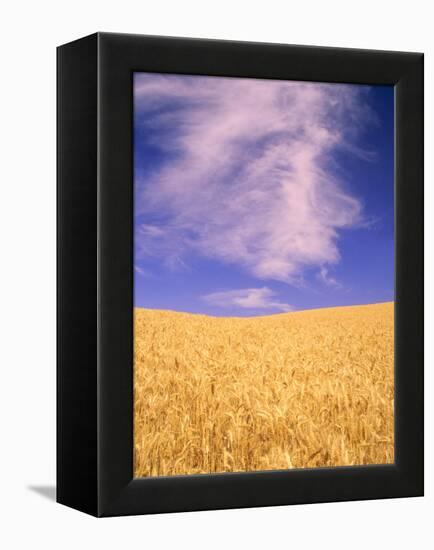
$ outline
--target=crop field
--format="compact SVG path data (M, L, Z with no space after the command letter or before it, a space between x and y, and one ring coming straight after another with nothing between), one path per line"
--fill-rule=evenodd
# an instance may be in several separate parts
M394 463L394 401L393 302L378 304L311 310L248 318L215 317L170 311L134 309L134 471L135 477L321 467Z

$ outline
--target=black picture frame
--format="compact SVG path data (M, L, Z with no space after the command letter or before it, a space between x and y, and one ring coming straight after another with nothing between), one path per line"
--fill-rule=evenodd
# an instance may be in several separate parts
M108 516L418 496L423 495L423 54L391 52L98 33L58 48L58 140L57 144L58 258L57 459L57 502L97 516ZM133 322L133 250L132 75L135 71L368 84L395 85L395 253L395 465L306 469L133 479Z

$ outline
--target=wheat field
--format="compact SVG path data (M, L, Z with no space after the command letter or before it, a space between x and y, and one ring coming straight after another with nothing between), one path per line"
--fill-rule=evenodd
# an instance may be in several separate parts
M393 302L379 304L322 309L246 318L215 317L161 310L134 309L134 472L136 477L247 471L394 463L393 399L394 393Z

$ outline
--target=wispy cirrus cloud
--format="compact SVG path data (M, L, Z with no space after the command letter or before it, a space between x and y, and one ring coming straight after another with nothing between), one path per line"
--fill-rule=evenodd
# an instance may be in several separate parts
M287 282L296 285L302 284L304 271L311 268L317 269L320 277L331 282L327 268L340 260L338 241L341 230L364 224L361 201L349 192L334 167L333 154L345 148L349 154L369 157L369 152L359 150L354 139L361 126L371 115L363 100L363 92L359 86L259 80L147 74L135 75L134 89L136 125L150 145L160 150L160 162L152 171L136 174L136 212L139 220L145 220L136 233L136 254L140 257L157 257L169 265L188 264L188 254L194 254L238 266L255 278Z
M340 289L343 288L341 284L331 275L328 268L323 265L320 269L318 273L318 279L323 283L328 286L336 289Z
M134 265L134 271L139 275L142 277L146 278L150 276L150 272L137 265Z
M288 312L293 310L291 305L280 301L276 299L276 293L267 287L260 288L252 288L231 290L211 293L203 296L203 300L212 305L223 307L238 307L246 309L267 309Z

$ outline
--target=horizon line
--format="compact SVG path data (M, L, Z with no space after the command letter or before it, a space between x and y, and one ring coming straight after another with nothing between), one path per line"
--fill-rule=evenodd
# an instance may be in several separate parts
M153 311L191 315L203 316L213 318L249 319L263 317L270 317L296 314L311 311L319 311L329 309L340 309L356 307L368 307L378 305L394 304L396 300L388 300L390 301L385 301L357 304L352 304L333 306L315 307L311 308L299 309L287 312L279 312L266 314L250 315L212 315L205 313L193 312L181 310L158 308L152 308L133 305L133 310L140 310Z

